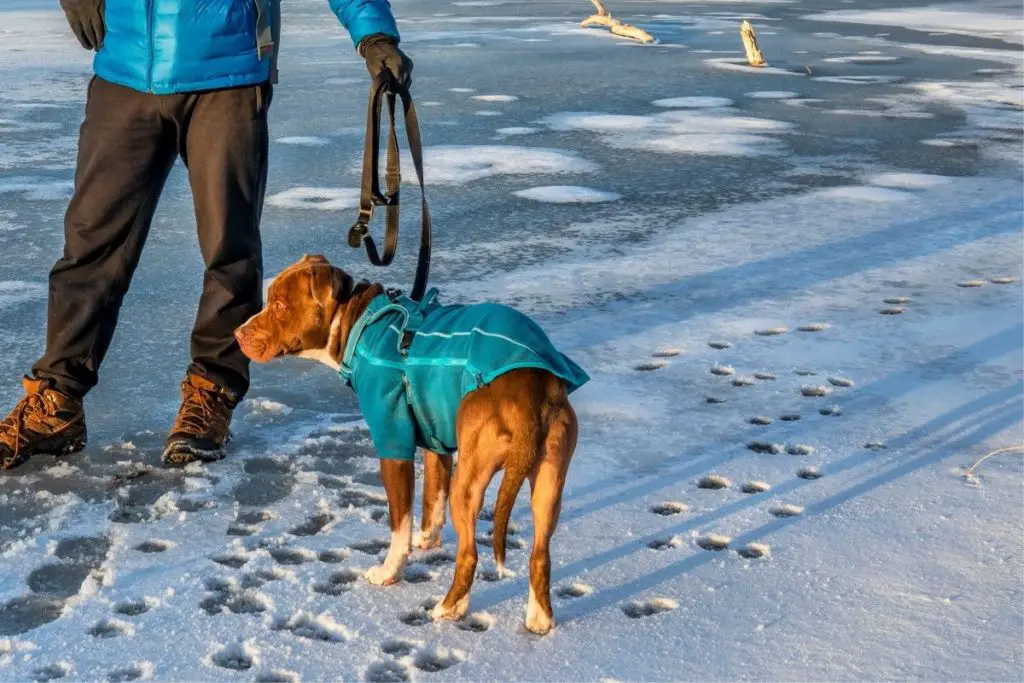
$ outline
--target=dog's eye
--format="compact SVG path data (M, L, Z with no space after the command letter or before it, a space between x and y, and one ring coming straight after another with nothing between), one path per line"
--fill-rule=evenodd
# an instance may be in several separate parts
M273 312L284 312L286 308L286 304L281 300L279 299L274 301L271 305Z

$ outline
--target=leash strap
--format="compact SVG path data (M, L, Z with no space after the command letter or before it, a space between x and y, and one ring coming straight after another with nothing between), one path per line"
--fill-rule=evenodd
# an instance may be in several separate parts
M420 189L422 218L420 244L416 273L410 298L418 302L424 294L429 275L431 246L431 220L425 193L421 139L415 107L408 89L396 81L390 71L384 69L375 79L371 90L367 118L367 129L363 159L359 213L349 232L348 241L350 247L357 248L364 243L370 262L375 266L389 266L397 251L399 231L399 209L401 176L395 112L397 96L401 101L410 151ZM379 177L379 161L381 126L381 117L386 103L389 125L385 177L386 194L381 192ZM386 214L383 253L379 252L369 228L376 206L385 206Z

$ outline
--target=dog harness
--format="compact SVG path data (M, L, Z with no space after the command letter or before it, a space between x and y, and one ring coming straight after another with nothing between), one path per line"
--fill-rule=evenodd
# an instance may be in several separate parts
M447 455L457 450L455 422L461 398L506 373L519 368L541 368L566 381L569 394L590 380L586 372L555 348L541 328L525 314L501 304L441 305L437 300L438 291L432 287L420 303L392 291L375 297L350 331L341 360L339 376L355 391L379 458L412 460L417 446Z

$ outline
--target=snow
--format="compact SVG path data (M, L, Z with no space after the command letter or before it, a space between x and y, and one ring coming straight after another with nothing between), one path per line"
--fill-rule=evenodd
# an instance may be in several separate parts
M494 103L508 103L518 101L518 97L510 95L474 95L472 99L485 102Z
M732 106L733 102L731 99L718 97L685 96L685 97L668 98L656 100L651 103L655 106L669 108L716 108Z
M578 186L541 186L517 191L512 194L516 196L540 202L561 204L568 203L595 203L615 201L621 198L619 194Z
M809 15L803 18L821 21L903 27L918 31L936 31L1001 40L1019 44L1024 43L1024 21L1018 5L1006 3L992 3L978 7L952 5L872 10L838 10Z
M551 557L555 630L542 640L523 631L532 522L525 490L515 508L506 577L483 546L467 620L432 624L425 615L451 582L456 539L448 523L440 550L414 553L404 583L377 589L361 578L388 544L387 507L372 447L352 393L327 369L295 359L253 368L253 388L235 414L227 460L173 471L159 464L163 437L174 415L203 268L184 168L172 171L96 390L87 399L91 445L80 456L38 456L0 479L0 680L826 680L1018 680L1023 658L1024 457L1006 452L965 473L984 454L1022 442L1022 244L1020 51L957 36L914 35L913 44L877 34L877 25L841 21L820 37L792 17L819 11L814 2L756 3L755 25L780 25L767 56L807 55L763 70L741 66L735 8L728 4L642 1L614 10L675 48L668 71L661 50L616 50L630 42L576 27L575 10L537 0L430 4L394 0L407 48L417 65L414 89L420 111L435 239L431 280L448 302L495 300L522 308L594 379L571 397L582 426ZM12 406L45 338L47 271L59 256L90 58L67 31L62 12L35 0L1 0L0 244L6 254L0 289L3 408ZM399 255L390 269L374 269L343 241L357 200L368 75L321 0L284 3L286 30L272 122L271 164L263 226L265 282L303 253L323 253L355 276L403 287L411 280L416 236L416 188L407 188ZM1020 8L987 0L969 6L845 8L914 26L1015 40ZM480 101L452 94L516 95L493 104L506 128L475 114ZM713 107L651 105L676 98ZM729 62L707 63L703 49L725 54ZM459 44L477 45L468 64Z

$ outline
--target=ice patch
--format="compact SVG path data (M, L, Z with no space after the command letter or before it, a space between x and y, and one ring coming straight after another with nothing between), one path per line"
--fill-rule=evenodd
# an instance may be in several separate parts
M314 147L321 147L330 144L329 138L314 136L290 136L278 138L275 142L288 145Z
M871 176L866 181L871 185L882 187L900 189L926 189L948 184L952 182L952 178L938 175L915 173L884 173Z
M619 194L578 186L559 186L544 186L531 188L514 192L516 196L540 202L567 204L597 203L614 201L622 198Z
M297 187L279 192L267 198L266 204L280 208L299 209L342 210L359 207L359 190L348 188L332 188Z
M516 96L508 95L474 95L472 99L485 102L498 103L507 103L516 101L520 98Z
M292 408L284 404L268 399L260 398L246 399L246 406L249 411L250 415L257 416L287 416L293 412Z
M47 289L43 284L20 281L0 281L0 309L6 308L23 303L45 299Z
M0 195L11 193L21 193L25 199L32 201L60 201L70 199L73 193L74 185L72 181L57 180L35 177L16 177L0 179Z
M824 62L846 64L850 63L859 64L878 64L896 62L899 58L882 55L878 55L859 54L827 58L823 60Z
M758 118L723 115L721 111L685 110L675 110L646 116L591 113L560 113L548 117L543 121L554 130L581 130L602 134L607 144L616 148L667 153L695 154L715 156L747 156L777 152L778 141L770 135L790 131L795 127L790 123Z
M495 131L497 135L506 136L527 135L538 131L540 129L529 127L507 127L505 128L501 128Z
M502 116L503 114L502 112L493 110L481 110L473 113L477 116L487 117Z
M470 93L475 92L475 89L471 88L458 87L449 88L449 92L460 93Z
M572 152L556 149L493 145L472 146L452 145L429 147L424 152L425 173L431 184L457 185L495 176L506 175L588 173L597 170L597 165L581 158ZM411 158L404 158L403 163L408 168L412 168ZM350 206L358 206L357 202Z
M722 97L700 96L685 96L680 97L660 99L652 102L654 106L669 108L716 108L732 106L733 102L731 99Z
M902 77L890 75L863 75L861 76L828 76L812 77L815 81L838 84L861 85L876 85L897 83L903 80Z
M883 187L857 186L842 186L817 190L815 195L823 198L848 200L856 202L872 202L879 203L903 201L911 197L910 193Z
M976 11L963 10L939 6L930 7L870 10L866 11L852 10L829 11L817 14L805 15L803 19L830 22L864 24L884 26L895 26L922 32L937 31L1001 40L1013 43L1024 43L1024 21L1017 6L1012 13L999 13L995 6L981 7Z
M747 73L778 75L801 76L807 75L802 71L794 71L779 67L766 66L762 67L751 67L744 58L740 57L736 58L732 57L726 58L715 58L703 59L704 63L714 68Z
M799 93L791 91L755 91L746 93L746 96L755 99L786 99L799 97Z

